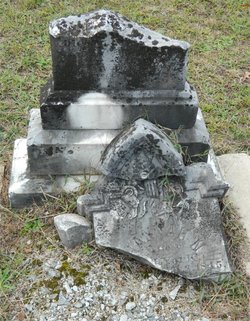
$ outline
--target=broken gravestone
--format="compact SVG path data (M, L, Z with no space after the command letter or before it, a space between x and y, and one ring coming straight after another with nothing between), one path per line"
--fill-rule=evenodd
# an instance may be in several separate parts
M198 103L196 91L186 80L187 58L189 46L187 42L171 39L128 20L119 14L106 10L98 10L86 14L57 19L51 22L49 28L52 54L53 78L41 89L40 109L31 109L27 139L19 139L15 141L9 192L9 197L12 207L23 207L39 201L47 194L55 194L77 190L87 177L100 174L100 159L105 149L124 127L141 117L166 127L166 131L176 137L176 141L183 149L185 162L207 161L210 148L209 136Z
M103 155L101 168L105 175L98 181L95 189L91 194L81 196L78 200L78 209L80 214L84 215L92 222L96 244L118 250L154 267L164 271L174 273L186 278L193 279L202 278L215 280L232 272L224 239L218 199L223 196L228 187L225 183L216 179L211 167L205 163L198 163L187 166L183 163L182 158L168 138L157 127L143 119L139 119L132 125L121 133L108 147Z
M73 215L56 217L55 222L64 246L72 247L83 241L89 241L93 232L97 243L103 246L114 248L156 268L192 279L200 278L215 279L231 271L221 224L219 201L229 187L222 181L211 151L208 133L200 110L195 89L186 80L187 58L189 43L171 39L128 20L119 14L106 10L98 10L84 15L66 17L52 21L49 28L52 53L53 77L42 90L40 110L32 110L27 138L15 141L9 195L12 207L23 207L41 199L44 195L76 190L84 180L86 174L103 174L92 193L80 197L78 201L79 213L86 218L81 220ZM162 131L153 123L167 128ZM170 140L164 131L176 139Z

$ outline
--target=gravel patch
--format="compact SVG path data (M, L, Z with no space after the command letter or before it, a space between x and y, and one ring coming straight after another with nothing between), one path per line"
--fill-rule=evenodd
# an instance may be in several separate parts
M59 259L51 258L51 254L46 259L46 253L36 261L37 265L34 269L33 274L28 276L29 284L24 301L25 320L50 321L102 321L106 320L117 321L213 321L202 316L197 298L197 293L191 282L170 275L144 266L119 254L115 254L111 251L105 250L103 255L90 255L84 262L58 253Z

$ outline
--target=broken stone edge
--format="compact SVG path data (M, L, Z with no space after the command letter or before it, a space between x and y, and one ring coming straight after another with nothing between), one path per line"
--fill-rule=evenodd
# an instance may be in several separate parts
M49 32L52 37L56 38L69 36L77 38L81 37L88 38L92 37L101 32L112 33L117 33L123 37L138 43L144 42L145 45L149 47L178 47L186 52L189 49L190 45L187 41L181 41L169 38L129 20L120 14L109 10L102 9L89 12L89 13L76 16L63 17L52 21L49 25ZM96 21L98 18L98 24Z

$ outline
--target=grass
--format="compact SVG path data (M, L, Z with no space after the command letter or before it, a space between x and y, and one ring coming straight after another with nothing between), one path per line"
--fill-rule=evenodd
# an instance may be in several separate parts
M249 90L248 81L244 76L248 71L249 50L247 44L247 39L249 27L249 8L242 5L242 1L233 0L215 1L176 1L124 1L73 1L47 1L9 1L1 0L0 11L2 15L0 30L1 40L1 71L0 80L1 86L0 125L0 156L3 161L9 161L14 139L26 135L27 116L30 109L39 106L39 92L41 85L45 83L51 73L51 61L48 30L48 24L50 20L73 13L86 12L93 9L105 7L119 12L134 20L171 37L185 40L191 43L189 63L188 79L197 89L201 106L215 149L217 153L244 151L249 149L250 134L248 128L250 123L249 102Z
M207 1L187 0L102 1L36 0L1 0L0 5L0 96L0 161L9 169L14 139L26 136L29 109L39 107L39 89L47 80L51 74L51 61L48 28L49 21L58 17L86 12L98 8L108 8L118 12L137 22L171 37L188 41L192 45L189 56L188 79L197 89L201 108L203 112L213 145L217 154L232 152L248 152L250 139L249 86L249 52L247 39L249 27L249 7L241 5L245 2L237 0L211 0ZM77 194L71 194L54 199L48 198L42 207L34 206L30 209L15 211L9 209L6 194L0 209L1 228L0 239L0 301L4 302L0 308L0 320L8 320L8 316L13 306L10 299L15 291L22 296L25 288L24 278L33 270L32 260L45 250L65 252L63 249L58 249L56 235L52 225L52 215L59 213L75 211ZM199 289L198 299L204 312L212 318L218 318L226 320L228 315L233 320L247 320L247 311L249 284L243 272L239 254L245 241L234 210L226 206L224 213L225 228L228 235L230 249L233 255L236 271L231 279L219 284L196 284ZM102 254L85 244L80 250L81 254L88 257L93 253ZM86 183L82 191L87 191L92 187ZM19 308L19 301L14 301L16 312Z

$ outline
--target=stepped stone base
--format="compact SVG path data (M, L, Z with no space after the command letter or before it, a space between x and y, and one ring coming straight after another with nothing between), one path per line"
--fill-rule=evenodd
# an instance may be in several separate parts
M28 164L27 147L27 139L17 139L15 142L10 182L9 191L9 198L12 208L22 208L30 205L34 202L40 201L49 195L57 195L63 192L72 192L77 191L86 180L97 181L97 176L74 175L74 176L65 175L51 176L47 176L31 175Z
M186 128L192 128L196 120L198 108L198 98L195 90L186 82L184 90L180 91L176 90L147 90L107 91L96 92L92 91L62 90L54 90L53 86L53 82L49 82L43 89L41 93L41 114L44 129L120 129L139 118L144 118L154 123L171 129Z
M99 163L102 153L112 140L119 134L120 130L46 130L42 129L40 113L39 109L32 109L31 114L27 141L30 170L33 173L42 175L83 174L99 174ZM207 130L200 110L199 110L194 128L177 130L174 134L178 143L182 146L186 163L193 161L207 161L207 155L210 147L209 140L209 135Z
M77 190L86 178L96 179L99 173L99 162L104 150L118 134L121 130L43 130L41 122L41 118L39 109L32 109L27 139L18 139L15 143L12 167L11 180L9 191L9 196L12 207L24 207L29 205L34 201L40 201L46 194L55 195L65 191L69 192ZM184 129L172 131L177 140L176 143L180 144L185 152L186 164L190 160L208 162L213 168L215 175L220 176L220 172L216 163L216 159L211 150L208 157L207 152L210 148L209 137L200 109L197 115L196 123L194 127L190 129Z
M15 142L9 190L9 197L12 208L21 208L29 206L34 202L39 202L47 196L45 195L57 195L63 192L73 192L79 190L81 186L86 180L95 181L98 179L99 175L86 175L39 175L31 174L28 162L27 147L27 139L17 139ZM222 180L222 176L216 163L216 159L212 151L209 152L209 164L212 168L216 177Z

